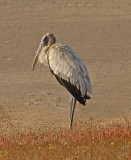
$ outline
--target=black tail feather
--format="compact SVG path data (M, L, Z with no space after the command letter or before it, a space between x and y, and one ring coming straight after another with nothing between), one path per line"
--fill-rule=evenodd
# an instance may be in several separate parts
M84 96L86 97L82 97L80 90L78 90L76 86L73 85L69 82L68 82L60 77L60 76L55 75L55 76L59 83L65 87L72 95L74 97L75 97L76 100L82 104L85 105L86 101L86 99L89 99L92 98L86 95Z

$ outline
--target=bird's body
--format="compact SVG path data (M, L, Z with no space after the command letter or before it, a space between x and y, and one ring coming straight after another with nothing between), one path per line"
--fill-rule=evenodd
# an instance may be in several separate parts
M85 105L86 99L90 99L92 95L92 87L91 82L89 77L88 72L84 63L80 57L67 45L63 43L56 43L56 40L53 34L49 33L48 33L42 38L41 43L37 51L37 53L33 63L33 70L37 60L41 63L48 66L52 74L55 75L55 76L59 83L63 86L69 91L72 96L71 103L70 118L71 120L70 125L70 129L72 126L73 118L76 101L76 100L80 102L81 104ZM43 44L44 42L44 46ZM46 46L45 44L46 42Z

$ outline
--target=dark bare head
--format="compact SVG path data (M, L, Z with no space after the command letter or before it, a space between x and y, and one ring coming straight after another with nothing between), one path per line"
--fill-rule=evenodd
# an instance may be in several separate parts
M53 33L48 33L44 35L41 40L38 50L36 51L36 55L33 61L32 67L34 71L34 69L35 65L38 59L40 53L43 47L44 49L44 47L48 48L56 42L56 39Z

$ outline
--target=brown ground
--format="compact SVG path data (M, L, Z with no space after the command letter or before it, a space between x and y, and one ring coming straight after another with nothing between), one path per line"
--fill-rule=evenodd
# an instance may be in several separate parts
M25 0L17 1L19 0L0 0L0 75L0 131L6 131L12 129L21 129L30 127L36 129L36 128L45 127L59 126L63 127L68 126L69 120L69 94L63 87L59 85L55 78L51 75L48 68L40 67L36 66L35 72L32 71L31 65L41 38L46 32L53 32L56 36L58 41L64 42L72 47L82 58L87 66L93 85L93 96L92 100L88 101L85 107L81 105L77 104L75 114L75 120L83 120L87 121L92 120L101 120L110 117L122 117L131 118L131 105L130 101L131 91L131 12L131 4L130 0L100 0L99 2L96 0L91 1L89 0L72 0L74 1L66 0L33 0L29 1Z

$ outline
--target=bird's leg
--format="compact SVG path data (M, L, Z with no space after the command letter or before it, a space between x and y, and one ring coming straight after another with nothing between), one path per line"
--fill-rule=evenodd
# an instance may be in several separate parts
M74 113L76 104L76 100L73 96L73 106L71 115L70 122L70 129L72 129L72 125Z
M70 97L70 119L71 121L72 112L73 100L73 98L71 94Z

